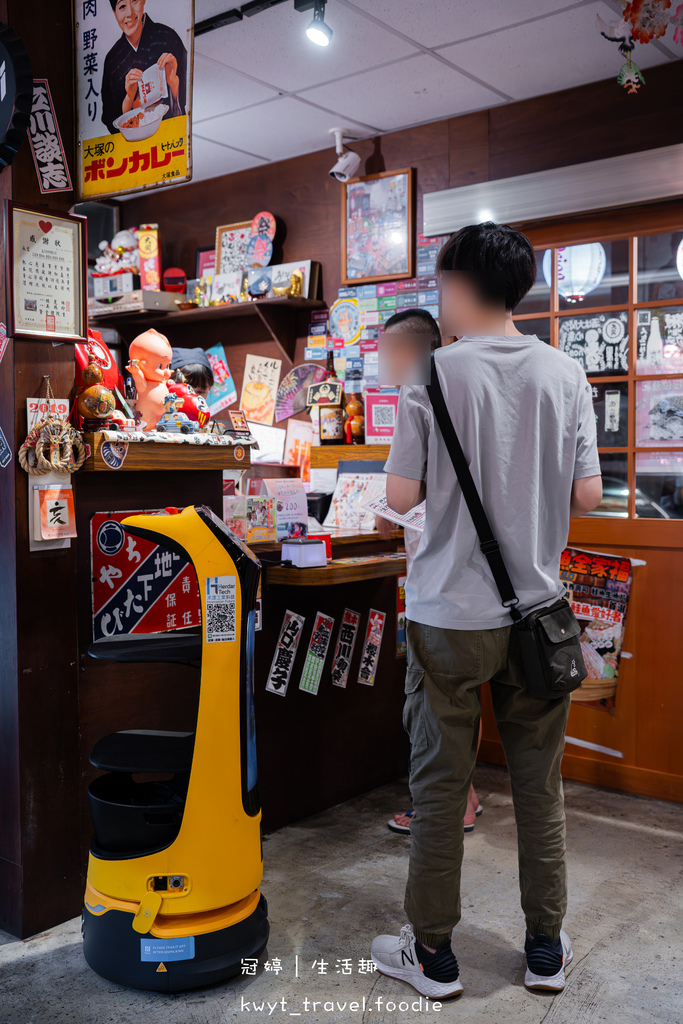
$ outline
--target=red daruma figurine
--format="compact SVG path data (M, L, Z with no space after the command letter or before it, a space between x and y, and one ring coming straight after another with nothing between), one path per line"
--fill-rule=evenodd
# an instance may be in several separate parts
M137 429L155 430L158 420L164 412L164 402L169 393L167 382L171 375L172 350L167 338L154 329L151 328L134 339L129 348L129 362L126 368L131 373L138 395L135 405L135 416Z

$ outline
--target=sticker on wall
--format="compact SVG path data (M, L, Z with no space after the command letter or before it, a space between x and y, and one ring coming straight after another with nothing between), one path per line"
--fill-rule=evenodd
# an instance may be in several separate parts
M0 427L0 468L6 468L12 460L12 452L2 429Z
M286 693L305 620L304 617L287 610L285 614L266 685L266 690L285 696Z
M237 592L237 582L235 576L222 576L218 577L207 577L205 594L206 604L205 631L207 643L224 642L234 642L236 638Z
M345 608L341 622L334 655L331 676L333 685L345 688L346 687L361 616L359 612Z
M374 685L385 620L386 613L370 608L364 644L358 676L358 682L370 686Z
M334 619L320 612L317 612L311 637L302 672L299 688L317 696L321 677L327 653L334 624Z
M28 132L29 141L41 193L45 194L72 190L72 185L55 111L47 79L35 79L33 83L33 99Z
M1 363L5 353L8 343L8 339L7 334L6 327L4 323L0 323L0 363Z

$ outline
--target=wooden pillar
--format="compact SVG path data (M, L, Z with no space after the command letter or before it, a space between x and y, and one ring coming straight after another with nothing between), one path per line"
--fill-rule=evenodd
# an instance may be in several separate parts
M28 479L15 456L26 434L26 399L41 394L44 373L49 373L55 396L68 396L73 383L73 344L10 339L0 367L0 425L12 449L13 460L0 474L0 928L21 936L31 935L74 915L78 906L80 889L79 829L77 625L76 608L76 549L29 553L27 504ZM70 0L52 0L48 18L36 18L35 5L17 0L0 0L0 18L20 36L29 54L35 78L48 78L73 181L75 177L72 16ZM0 196L36 206L68 211L75 201L73 192L41 195L29 145L25 139L12 165L0 172ZM7 323L4 273L0 282L0 321Z

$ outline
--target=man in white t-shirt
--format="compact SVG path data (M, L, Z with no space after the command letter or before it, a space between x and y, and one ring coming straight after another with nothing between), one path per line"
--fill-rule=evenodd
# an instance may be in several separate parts
M517 634L501 601L423 385L402 386L387 472L387 504L404 514L426 497L426 527L405 586L408 652L404 724L411 737L411 791L415 810L405 908L409 921L398 936L380 935L372 944L372 958L380 971L408 982L422 994L439 1000L463 991L450 934L460 918L460 873L463 849L463 818L475 764L481 683L489 681L496 720L510 774L518 835L521 901L526 921L526 987L561 990L572 949L562 925L566 909L565 823L560 768L570 696L547 701L531 696L526 689ZM535 255L527 237L509 227L488 222L459 230L439 254L442 298L442 332L460 339L434 356L448 409L485 509L499 543L524 614L553 602L565 592L559 577L560 555L567 541L570 516L586 514L600 503L602 492L591 391L582 368L565 354L516 329L511 312L536 281Z

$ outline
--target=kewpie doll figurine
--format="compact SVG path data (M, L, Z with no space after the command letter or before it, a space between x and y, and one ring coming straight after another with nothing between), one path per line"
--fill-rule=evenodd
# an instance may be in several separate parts
M151 328L134 339L129 348L129 362L126 368L131 372L138 396L134 404L138 429L155 430L158 420L164 412L164 402L169 393L166 383L171 377L172 350L168 338Z

